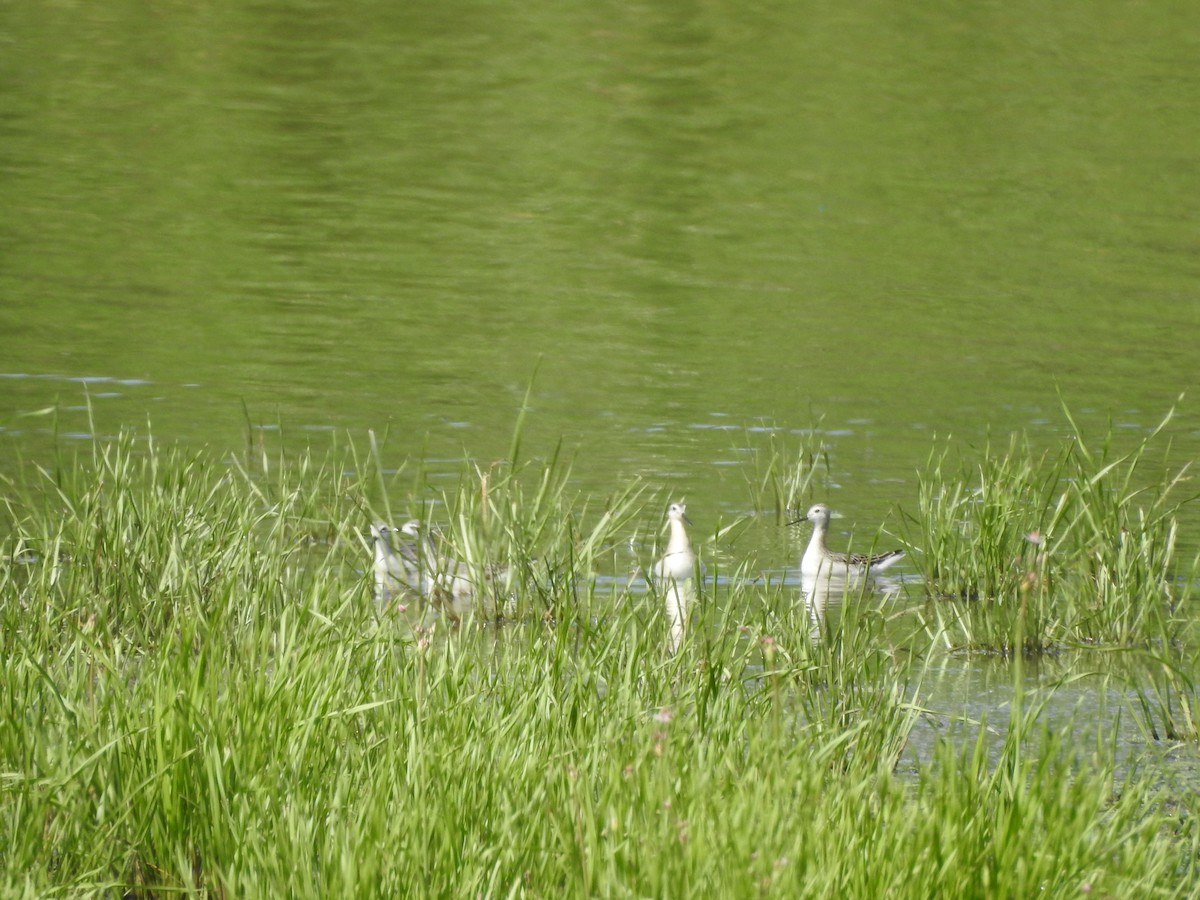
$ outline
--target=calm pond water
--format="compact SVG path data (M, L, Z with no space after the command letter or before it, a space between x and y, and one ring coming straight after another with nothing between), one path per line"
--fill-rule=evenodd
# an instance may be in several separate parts
M766 3L412 4L377 3L62 3L0 6L0 472L50 457L55 440L67 442L99 434L130 426L225 453L245 447L246 418L289 447L328 446L332 434L386 433L389 464L425 455L434 470L503 456L525 392L532 385L525 447L546 454L563 437L581 490L602 493L636 475L686 498L701 532L749 508L747 448L818 429L831 458L827 500L865 530L916 504L916 474L940 435L965 452L1019 428L1049 446L1067 431L1059 394L1089 430L1146 431L1186 392L1170 431L1178 461L1200 456L1200 165L1200 5L1093 2ZM795 549L778 528L754 540L782 567ZM1180 543L1195 548L1200 521L1193 513Z

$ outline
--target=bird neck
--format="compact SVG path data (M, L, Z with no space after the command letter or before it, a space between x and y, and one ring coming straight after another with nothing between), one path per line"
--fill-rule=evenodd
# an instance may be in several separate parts
M671 533L666 552L672 554L685 552L690 549L690 541L685 527L682 521L671 519L670 522Z
M810 539L809 546L813 548L823 548L825 545L825 541L828 525L828 521L824 519L818 519L814 524L812 535Z

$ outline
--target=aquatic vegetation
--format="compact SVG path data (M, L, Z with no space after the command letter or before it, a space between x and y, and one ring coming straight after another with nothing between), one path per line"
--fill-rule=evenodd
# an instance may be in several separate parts
M965 462L952 472L946 451L932 456L921 478L910 543L920 550L917 559L934 602L927 616L953 646L1010 653L1048 651L1067 643L1117 645L1174 643L1185 620L1179 613L1187 604L1194 579L1180 578L1183 568L1176 553L1179 507L1193 498L1179 496L1188 468L1150 461L1171 415L1127 450L1118 453L1112 429L1097 443L1088 440L1067 413L1073 436L1059 450L1036 454L1026 439L1014 436L1004 451L986 447L978 464Z
M926 660L878 599L864 593L815 625L794 592L716 554L687 635L672 655L662 605L621 574L630 534L659 527L664 501L636 483L602 499L575 495L560 455L479 468L467 463L456 490L436 491L405 467L385 478L379 449L344 448L325 459L221 460L124 435L76 462L4 482L0 600L0 894L379 895L748 895L955 896L1096 893L1117 896L1175 896L1196 877L1197 855L1186 808L1168 805L1150 781L1118 772L1110 747L1077 756L1076 722L1047 724L1033 702L965 744L934 734L930 756L912 752L913 729L933 715L921 698ZM455 625L421 608L381 615L376 606L368 527L407 486L406 515L436 512L460 559L514 568L504 626L480 614Z
M828 486L830 466L827 450L814 435L799 441L795 448L778 429L767 429L767 446L760 446L758 433L746 435L746 442L750 450L750 470L745 474L754 507L758 512L772 512L778 524L783 524L800 512L815 486L824 489Z

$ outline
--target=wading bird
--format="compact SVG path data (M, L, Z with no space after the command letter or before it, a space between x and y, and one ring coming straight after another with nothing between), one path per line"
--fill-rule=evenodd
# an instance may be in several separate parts
M875 555L848 554L832 551L827 547L826 537L832 511L825 505L818 503L810 508L804 518L813 523L813 532L800 564L801 575L811 577L873 575L898 562L905 554L904 550L898 549Z
M697 557L692 548L686 525L690 523L686 515L686 505L680 501L668 506L667 519L670 529L670 536L664 556L650 569L653 579L662 591L670 628L668 648L672 654L677 651L684 637L689 608L695 597L696 592L695 577L703 577L703 563L698 564Z
M384 605L394 597L421 589L418 555L414 544L406 542L394 547L392 543L393 529L385 523L377 522L370 528L374 546L374 563L375 601Z

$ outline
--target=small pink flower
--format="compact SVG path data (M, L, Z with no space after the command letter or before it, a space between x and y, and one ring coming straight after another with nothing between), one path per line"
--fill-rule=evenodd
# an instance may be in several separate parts
M670 707L663 706L658 712L654 714L654 720L659 723L663 724L667 724L671 722L673 718L673 713Z
M1038 530L1033 530L1024 536L1027 541L1037 546L1043 545L1045 539L1044 537Z

